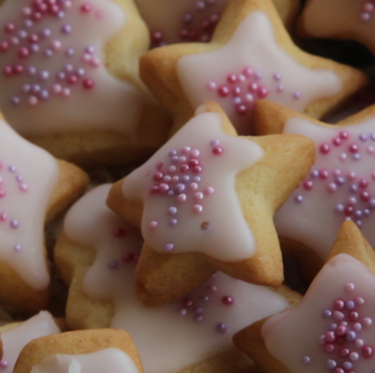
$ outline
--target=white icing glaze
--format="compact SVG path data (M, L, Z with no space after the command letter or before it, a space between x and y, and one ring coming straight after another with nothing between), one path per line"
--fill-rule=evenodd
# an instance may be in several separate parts
M58 180L59 170L56 160L48 153L23 139L18 135L4 122L0 120L0 225L0 261L4 262L14 269L21 278L35 291L41 291L49 285L49 276L44 251L44 223L47 207L53 191Z
M375 3L371 0L311 0L306 7L303 14L303 24L306 30L311 36L318 37L334 37L340 35L349 36L366 41L367 45L375 52L375 39L374 35L375 29L375 23L373 11L371 11L368 19L366 22L366 4L370 4L370 8L374 9Z
M60 333L60 331L53 318L49 312L42 311L42 312L17 326L0 334L0 337L3 344L3 358L0 362L0 373L11 373L22 349L32 340L45 336L53 334Z
M30 27L24 24L28 18L22 15L22 9L31 5L31 0L6 1L1 7L0 18L0 51L2 41L11 42L12 37L17 37L18 45L12 45L7 52L0 52L0 69L15 64L23 64L25 72L17 76L6 77L0 73L0 107L7 119L18 132L25 136L37 136L64 133L95 131L114 131L130 134L134 134L139 119L143 100L139 92L132 86L114 77L106 70L104 50L106 43L114 37L125 26L126 16L118 4L109 0L80 0L59 2L65 15L61 20L56 16L48 15ZM32 48L28 38L35 32L38 37L39 51L26 58L19 58L18 53L20 48ZM37 92L23 93L28 90L27 84L33 90L36 84L42 90L49 90L49 99L43 100ZM71 91L69 98L53 92L53 88L56 84ZM99 61L99 66L94 68L95 62L84 62L83 57L88 46L93 47L85 56L92 56ZM83 81L88 78L96 83L92 89L83 89ZM12 21L16 28L14 32L4 32L4 26ZM84 14L80 9L83 4L89 4L91 10ZM61 30L66 25L70 25L72 30L70 34L64 34ZM30 96L38 99L38 105L32 106L28 102ZM25 70L31 66L36 68L36 74L31 76ZM68 83L67 78L74 76L79 79L76 84ZM15 96L19 98L21 104L13 105L10 100ZM42 38L41 34L47 28L52 36ZM48 48L54 53L50 58L43 55ZM64 72L66 79L57 79L58 72ZM74 55L67 57L69 47L74 49ZM45 79L41 78L44 70L50 75ZM78 69L83 68L84 74L81 79ZM64 8L63 4L68 2L72 6ZM54 45L53 41L58 41L62 45Z
M181 0L177 1L165 0L135 0L141 14L151 32L151 38L156 42L163 42L168 44L186 41L209 41L213 31L219 19L229 0L207 0L201 1L197 6L197 0ZM160 41L153 37L155 32L160 32L163 38ZM183 30L195 30L194 34L184 34ZM203 22L207 22L206 27L202 30L201 26Z
M124 253L128 257L130 253L139 253L140 249L139 241L141 236L106 207L104 202L111 186L103 185L90 192L75 204L69 212L64 223L64 231L73 242L93 247L97 253L96 259L84 278L83 287L85 294L91 298L112 301L115 305L115 313L110 327L124 329L130 333L136 345L147 373L175 373L188 366L202 361L232 346L231 338L233 334L242 328L268 315L284 310L289 305L284 297L265 287L249 284L232 278L220 273L182 300L163 307L147 308L137 299L134 290L134 263L123 261ZM119 227L123 228L126 233L123 238L115 238L112 232ZM226 333L222 334L215 330L219 322L225 323L227 327ZM234 300L233 305L223 305L222 296L231 296ZM204 321L199 319L199 307L203 308ZM189 307L185 302L193 299L195 305ZM216 291L212 286L217 286Z
M102 373L106 371L113 373L137 373L139 372L133 361L128 354L121 350L116 348L109 348L97 351L92 353L72 355L59 354L47 357L39 364L32 368L31 373Z
M314 183L312 190L306 190L303 185L292 194L275 216L275 224L277 231L280 236L289 238L311 248L324 260L329 252L343 221L349 217L362 228L362 232L369 241L371 245L375 247L374 215L373 210L375 206L374 162L375 142L371 136L375 131L375 118L371 118L361 123L339 128L335 127L324 127L299 118L291 118L286 123L283 133L301 134L310 138L315 142L317 149L317 159L312 169L312 173L306 180ZM347 206L352 196L358 201L352 205L354 209L353 213L347 217L344 212L336 211L338 205ZM333 138L339 137L342 131L349 133L349 138L336 147L332 142ZM313 176L314 171L329 170L329 177L325 180ZM329 154L323 155L319 149L322 143L329 144L330 148ZM353 144L357 144L359 149L358 153L350 153L349 146ZM368 202L361 199L361 192L368 192L371 198ZM362 189L360 185L361 179L367 179L369 186ZM365 141L359 139L360 134L367 134L367 140ZM336 184L336 191L328 191L332 183ZM340 186L338 177L343 177L344 184ZM296 203L298 196L303 197L303 202ZM356 175L354 179L350 177L350 172L355 172ZM352 185L356 185L357 192L351 191ZM361 159L355 160L355 154L360 154ZM341 170L341 175L335 174L336 170ZM342 159L342 153L346 154L346 160Z
M249 134L251 125L251 115L254 100L266 97L271 100L299 112L303 112L307 106L317 100L332 96L338 93L342 86L340 79L333 71L310 69L299 63L283 50L275 40L273 27L267 15L259 11L255 11L248 15L238 27L227 44L215 50L198 54L187 55L178 60L177 67L178 75L184 90L192 105L196 107L208 100L217 101L223 108L240 134ZM226 86L229 90L229 95L223 98L219 94L216 87ZM238 83L227 83L227 77L231 74L235 74ZM237 111L241 105L246 105L247 111L239 115ZM247 67L252 69L252 74L247 73L247 78L244 71ZM254 92L248 86L252 83L256 84ZM234 94L234 87L239 87L241 92ZM269 94L263 93L265 87ZM216 84L209 88L208 84ZM261 73L257 78L256 73Z
M127 199L144 200L144 208L142 220L142 234L148 244L156 251L177 253L192 252L201 252L218 259L226 261L237 261L249 258L255 254L255 239L246 221L235 190L235 176L254 165L263 155L263 148L248 139L230 136L222 132L220 115L213 113L202 113L192 119L145 164L126 177L122 190ZM161 183L170 185L171 196L166 193L150 194L150 187ZM202 171L195 173L192 165L187 172L180 172L181 168L192 159L198 160ZM223 150L222 154L214 154L213 140L220 140L219 146ZM178 161L172 161L169 151L178 151ZM157 170L165 175L163 180L154 181ZM179 181L166 181L167 175L180 177ZM189 152L179 151L187 146L192 148ZM177 167L177 172L170 172L168 167ZM190 178L186 183L180 180L186 176ZM151 228L152 222L157 222L156 229ZM157 169L160 162L164 163L163 168ZM180 201L181 196L185 196L186 202ZM201 153L197 156L193 155L196 150ZM214 192L210 194L208 188L213 188ZM229 220L232 228L227 230ZM198 177L202 180L194 181L194 177ZM185 157L187 161L180 161ZM173 245L172 249L166 245Z
M345 361L353 366L345 371L358 372L373 372L375 365L375 357L364 358L360 347L361 342L356 346L354 341L359 339L363 341L363 346L375 347L375 325L367 326L365 318L373 319L375 304L375 299L373 289L375 285L375 277L362 263L346 254L340 254L325 265L323 269L314 280L302 301L295 307L267 320L262 329L262 333L267 350L292 373L303 373L330 372L328 360L336 361L337 367L342 367ZM325 344L320 342L320 337L330 331L334 330L332 324L340 325L339 319L342 315L323 317L323 311L335 312L334 304L337 299L345 301L343 310L335 311L344 314L343 322L348 322L348 331L355 331L357 338L350 342L350 334L344 334L344 340L337 345L337 341L332 342L336 350L330 353L324 352ZM348 348L350 352L359 355L357 361L352 354L341 358L338 353L343 348ZM352 321L347 317L352 312L359 312L358 320ZM305 357L310 358L310 364L302 364ZM364 300L364 305L359 305L358 296ZM348 284L354 284L354 289L350 291ZM356 322L362 325L361 329L355 325ZM354 301L354 311L350 311L352 306Z

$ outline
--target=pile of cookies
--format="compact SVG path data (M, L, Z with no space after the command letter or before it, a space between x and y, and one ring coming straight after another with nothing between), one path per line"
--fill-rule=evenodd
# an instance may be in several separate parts
M375 48L375 0L139 0L0 0L0 269L0 373L158 373L375 373L375 251L375 108L370 74Z

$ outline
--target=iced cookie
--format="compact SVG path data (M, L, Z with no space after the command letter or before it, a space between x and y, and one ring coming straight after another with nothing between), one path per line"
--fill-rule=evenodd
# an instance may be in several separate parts
M257 100L267 98L282 105L318 118L331 110L366 83L367 79L362 72L329 60L307 54L294 45L279 18L271 0L233 0L226 9L210 43L181 44L155 49L145 54L141 59L141 76L157 98L175 118L173 132L177 131L193 114L196 108L208 100L217 101L223 108L240 135L249 135L252 131L252 116L254 104Z
M87 175L77 167L64 161L55 160L50 154L25 140L16 133L0 118L0 285L0 303L28 312L36 312L48 306L50 277L44 242L44 226L53 220L71 205L85 190L88 180Z
M178 1L164 0L160 1L150 0L134 0L137 6L150 31L151 42L153 47L162 46L169 44L188 42L209 42L225 8L229 4L230 0L182 0ZM299 4L298 0L274 0L277 9L284 22L289 25L294 18L299 8Z
M113 187L108 199L109 207L135 226L141 228L145 242L136 273L136 288L139 298L147 305L165 304L182 296L202 283L218 270L244 281L265 285L280 286L283 279L283 274L280 250L272 219L273 214L300 183L314 161L314 150L309 139L295 135L248 138L238 136L224 113L216 103L209 103L200 107L194 117L147 162Z
M234 342L240 349L250 355L265 373L277 372L282 373L318 373L373 372L375 367L375 337L373 321L375 302L373 288L375 284L375 253L353 222L345 222L342 227L334 244L329 260L314 280L301 302L296 306L287 311L258 322L235 335Z
M1 0L0 17L0 107L8 121L18 133L50 151L55 156L88 166L113 164L135 162L146 157L163 143L168 124L165 115L145 91L138 77L138 57L148 49L148 32L131 0L65 0L61 1Z
M375 38L374 34L375 28L375 0L309 0L306 5L299 21L299 27L302 35L317 38L334 38L355 40L364 44L370 49L372 53L375 53Z
M0 327L0 337L3 348L3 356L0 362L0 373L13 373L13 369L21 351L26 345L34 339L58 333L63 330L63 323L59 320L55 320L50 313L44 311L24 322L10 324Z
M55 259L60 275L70 287L67 311L67 321L70 327L75 329L109 327L127 330L133 338L147 373L228 373L243 373L251 371L251 363L241 354L234 350L231 341L231 336L245 325L261 318L266 314L270 315L285 309L299 300L299 296L284 287L276 291L266 287L244 283L219 272L203 285L181 299L162 307L147 308L138 300L134 291L134 272L141 248L141 234L106 207L105 201L111 186L107 184L96 188L79 200L67 214L55 251Z
M105 371L113 373L144 373L143 368L136 349L129 334L121 330L101 329L99 330L76 331L58 334L51 336L37 339L28 344L22 351L13 373L101 373Z
M256 132L261 135L279 133L291 133L305 135L315 142L317 159L309 175L281 208L275 216L275 226L284 246L292 250L294 254L306 260L308 255L308 262L317 262L317 268L324 262L339 230L344 220L353 220L361 230L372 246L375 247L374 217L375 201L375 178L374 167L375 145L375 106L370 107L359 113L340 122L336 126L328 125L279 106L272 102L264 101L258 103L255 112Z

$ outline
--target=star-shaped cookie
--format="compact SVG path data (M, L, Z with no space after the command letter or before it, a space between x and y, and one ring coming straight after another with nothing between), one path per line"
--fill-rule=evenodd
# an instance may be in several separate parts
M226 0L181 0L177 2L169 0L160 0L156 2L153 0L134 0L143 18L149 28L152 45L153 47L176 43L197 41L202 42L209 42L223 12L230 1ZM299 8L299 4L298 0L274 0L274 3L281 17L285 24L289 25L294 18Z
M169 124L165 115L146 91L139 78L138 69L139 56L148 49L148 32L131 0L94 0L60 1L6 0L1 2L0 15L0 108L9 122L16 131L59 157L83 164L100 164L106 166L117 161L122 157L122 162L137 161L140 153L151 153L163 143Z
M106 206L106 200L111 184L105 184L93 189L74 204L67 214L54 251L56 266L64 281L70 287L66 312L66 321L71 329L87 329L107 327L126 330L130 333L138 349L146 372L150 373L181 372L187 373L214 371L218 373L234 373L253 372L251 368L252 364L233 347L231 341L233 334L253 322L284 310L298 301L300 296L284 286L277 289L246 283L219 272L192 292L176 301L160 307L146 307L137 298L134 289L134 275L138 257L141 251L141 236L139 231L128 224ZM173 356L173 359L158 359L159 356Z
M255 110L256 132L262 135L276 133L293 133L307 136L313 140L316 146L317 159L309 175L300 186L289 198L275 216L275 225L279 235L284 243L296 253L302 257L306 254L312 254L319 259L320 265L325 259L344 220L352 220L358 225L372 246L375 246L374 219L375 197L375 168L374 164L375 148L375 106L370 107L359 113L340 122L336 125L328 125L282 107L266 100L258 103Z
M301 302L292 309L258 322L238 333L234 338L235 345L252 357L265 373L275 372L286 373L361 372L373 372L375 367L375 335L374 316L375 299L373 289L375 285L375 253L353 222L345 222L342 227L334 244L328 261L314 280Z
M4 120L0 113L0 283L5 285L0 287L0 300L2 304L20 309L30 313L34 313L41 309L45 309L48 305L50 293L50 271L45 248L44 227L71 205L84 191L88 182L88 176L77 167L64 161L57 160L44 150L30 143L17 134Z
M302 180L314 160L314 153L310 139L298 136L275 136L248 138L238 137L233 127L224 113L216 103L208 103L198 108L196 115L147 162L113 187L108 199L108 206L135 226L141 228L145 242L136 273L136 285L138 296L147 305L163 304L182 296L206 280L217 270L248 282L277 286L281 284L283 278L281 257L272 219L273 214Z
M300 30L303 35L317 38L331 38L350 39L358 41L364 44L375 54L375 39L374 35L375 27L375 1L371 0L332 0L328 1L322 0L309 0L306 5L299 21L299 26Z
M256 100L267 98L295 110L319 118L365 84L367 80L364 74L354 69L329 60L307 54L294 45L279 18L271 0L233 0L225 11L210 43L181 44L160 48L156 48L143 56L140 63L141 77L157 98L175 118L174 132L184 124L193 114L196 108L208 100L216 101L223 107L239 134L246 135L251 133L253 107Z

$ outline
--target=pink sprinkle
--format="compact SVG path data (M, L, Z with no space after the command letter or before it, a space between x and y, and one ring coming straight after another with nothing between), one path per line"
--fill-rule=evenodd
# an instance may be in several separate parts
M258 92L258 94L259 98L263 99L267 97L269 93L268 89L264 87L259 87Z
M361 306L365 303L365 300L361 297L357 297L355 300L356 305Z
M341 138L339 137L334 137L332 141L333 145L338 146L340 146L342 142Z
M324 170L320 170L319 173L319 177L324 180L328 179L329 175L329 172L328 171L323 169Z
M3 189L0 189L0 198L1 198L5 197L6 193Z
M7 219L7 214L3 212L3 213L0 214L0 221L5 222Z
M27 184L23 182L19 184L19 189L23 192L27 192L29 188Z
M348 356L350 352L351 351L347 348L341 348L338 353L340 355L338 356L344 357Z
M254 74L254 72L252 68L251 67L247 67L243 70L243 74L246 75L244 76L248 78L253 76Z
M205 188L205 194L210 195L212 195L215 191L216 190L212 187L209 187Z
M360 179L359 184L360 187L363 188L367 188L369 184L369 181L367 179L363 178L364 179Z
M166 194L169 190L170 189L168 184L162 183L159 186L159 190L161 194Z
M197 183L193 182L189 185L189 188L194 191L198 189L198 187L199 187Z
M342 312L338 311L334 311L333 316L335 320L339 321L343 320L344 316L344 314Z
M349 133L346 131L341 131L339 134L341 139L345 140L349 138Z
M353 362L358 360L359 358L359 354L356 352L351 352L349 356L349 359Z
M95 86L95 81L92 79L87 78L83 80L82 85L84 89L89 90L93 89Z
M219 96L223 97L227 97L228 96L230 92L228 87L224 85L223 85L218 88L218 92Z
M333 352L335 348L333 344L326 344L324 347L325 352L329 353Z
M374 355L374 351L372 347L370 346L364 346L362 349L362 353L363 357L369 359L367 358L371 358Z
M92 5L89 3L86 3L82 4L82 5L80 9L82 13L89 13L92 9Z
M58 51L61 47L61 42L59 40L56 40L52 41L51 45L53 50Z
M355 342L355 346L358 348L360 348L364 346L364 341L361 339L357 339Z
M120 227L116 227L113 231L113 233L114 237L119 238L120 238L124 237L126 233L125 229L124 229Z
M309 190L313 189L313 187L314 185L312 181L308 180L307 180L303 182L303 187L305 190Z
M212 81L207 84L207 88L212 91L215 91L217 88L217 84L214 82Z
M223 152L223 148L219 146L215 146L212 150L213 154L217 155L221 155Z
M204 194L202 192L198 192L194 194L194 200L195 202L199 202L203 200L204 198Z
M324 143L320 145L319 149L321 153L325 155L329 153L331 148L330 149L330 145L326 143Z
M3 359L3 360L0 361L0 368L7 368L9 365L8 361Z
M363 319L363 326L367 328L371 326L372 324L372 319L368 317L367 317Z
M200 205L194 205L193 208L193 212L197 214L201 213L203 211L203 207Z
M227 79L228 83L233 84L237 82L238 80L237 76L235 74L231 74L229 75L228 75Z
M158 225L157 221L151 221L149 225L149 229L151 230L155 230L156 229Z
M187 198L186 194L179 194L177 197L177 202L180 203L180 204L185 202Z
M327 190L331 193L333 193L337 191L337 185L334 183L329 183L327 187Z
M348 149L350 149L348 150L352 153L358 153L359 149L359 146L356 144L351 144Z
M355 290L355 285L353 283L349 283L345 285L345 290L348 294L349 293Z

